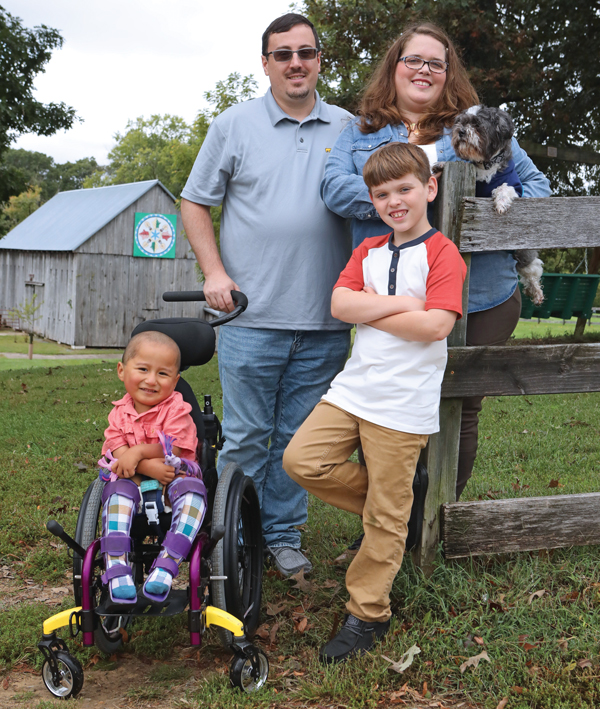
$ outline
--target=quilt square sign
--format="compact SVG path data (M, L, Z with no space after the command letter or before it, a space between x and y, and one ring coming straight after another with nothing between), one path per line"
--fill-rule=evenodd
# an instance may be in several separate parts
M176 215L148 213L135 213L133 257L167 258L175 259L176 234Z

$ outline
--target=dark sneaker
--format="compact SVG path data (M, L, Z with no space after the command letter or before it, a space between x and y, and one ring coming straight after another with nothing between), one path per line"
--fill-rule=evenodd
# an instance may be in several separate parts
M350 657L364 654L374 645L375 641L385 635L390 626L390 619L384 622L363 621L350 614L346 618L345 622L341 630L330 642L320 649L319 658L322 664L331 664L343 662Z
M351 551L357 551L360 549L362 542L364 538L364 533L357 538L348 546L348 550Z
M291 547L284 546L280 547L267 547L279 571L286 577L296 574L302 569L306 575L312 570L312 565L308 559L304 556L300 550Z

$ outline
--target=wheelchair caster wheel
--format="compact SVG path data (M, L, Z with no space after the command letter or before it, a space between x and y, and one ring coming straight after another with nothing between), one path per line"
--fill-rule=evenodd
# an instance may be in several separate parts
M232 661L230 669L230 679L232 686L248 693L256 692L264 686L267 680L269 669L268 659L263 651L253 647L250 656L240 652L235 655Z
M83 686L84 677L82 668L78 660L67 652L61 651L56 651L55 656L57 665L58 677L54 676L50 662L47 660L43 663L42 670L42 678L45 685L51 694L58 698L65 699L77 696L81 690Z

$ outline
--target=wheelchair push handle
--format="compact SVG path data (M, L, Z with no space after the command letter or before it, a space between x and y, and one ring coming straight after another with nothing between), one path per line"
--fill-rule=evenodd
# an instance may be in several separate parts
M246 309L248 305L248 300L245 294L239 291L232 290L231 295L236 306L233 311L208 322L213 328L231 321L243 313ZM163 293L163 300L166 302L186 302L207 301L203 291L172 291Z

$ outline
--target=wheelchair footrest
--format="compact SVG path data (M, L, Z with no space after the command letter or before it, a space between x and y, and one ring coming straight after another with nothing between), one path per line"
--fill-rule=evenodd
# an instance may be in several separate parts
M166 600L161 603L151 601L145 597L140 589L138 592L137 599L135 604L117 604L108 599L103 603L95 608L95 614L102 616L120 616L124 615L137 616L172 616L183 612L188 604L188 592L185 590L172 590Z

